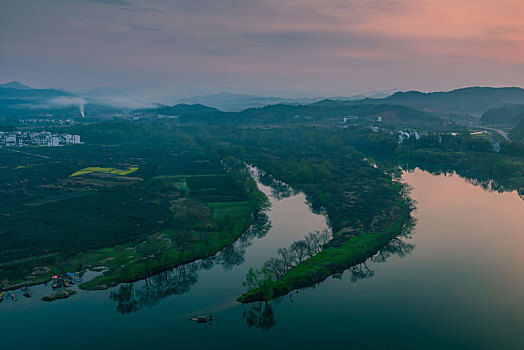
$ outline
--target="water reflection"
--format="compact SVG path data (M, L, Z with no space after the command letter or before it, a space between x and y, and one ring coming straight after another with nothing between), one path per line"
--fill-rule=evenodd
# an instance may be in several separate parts
M370 259L374 262L381 263L385 263L391 256L396 255L400 257L404 257L410 255L414 251L415 245L404 240L411 239L413 230L416 224L416 219L411 217L405 225L401 234L393 239L373 257Z
M295 195L299 192L296 191L286 183L275 178L270 174L260 169L256 169L258 170L256 174L258 180L261 184L265 186L270 187L271 191L271 196L278 201Z
M249 310L244 312L243 316L249 328L253 327L267 331L277 324L276 323L273 310L270 303L265 303L261 302L259 303L255 303Z
M172 295L177 295L189 292L192 286L198 282L199 271L205 270L209 270L216 265L222 265L227 271L243 263L246 250L252 243L254 238L262 238L268 233L271 227L271 223L268 216L262 212L257 218L254 223L236 242L222 250L214 256L191 263L179 266L173 269L147 278L138 282L120 284L118 288L110 293L110 299L117 303L116 310L122 314L128 314L137 312L144 307L154 307L159 301Z
M460 167L448 165L422 162L417 162L416 165L405 164L401 165L402 169L410 173L412 173L418 168L434 175L440 175L449 176L456 174L469 183L479 187L488 192L497 192L499 193L516 191L523 200L524 198L524 191L518 184L512 183L507 179L501 178L495 179L485 174L477 173L471 173L470 167Z
M197 263L190 263L145 279L142 282L121 284L118 289L110 293L110 299L117 302L117 311L123 314L128 314L136 312L140 310L144 307L153 307L161 300L171 295L188 293L192 285L198 281L198 272L204 265Z

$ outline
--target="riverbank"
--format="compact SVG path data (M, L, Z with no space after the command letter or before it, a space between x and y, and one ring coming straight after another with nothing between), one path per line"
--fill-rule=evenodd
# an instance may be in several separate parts
M336 273L340 273L352 266L362 263L374 255L382 248L387 245L390 240L401 234L405 223L409 220L411 210L410 205L404 202L399 202L402 208L398 217L394 224L388 229L377 233L367 233L361 232L359 235L353 236L348 241L336 246L329 246L316 255L291 268L283 277L271 284L271 288L273 289L272 298L274 298L285 295L293 290L312 286L323 281L328 277ZM265 294L260 288L255 290L249 291L237 298L237 301L244 303L266 300L267 291Z
M186 264L213 256L223 249L236 241L256 220L255 215L247 218L237 220L231 232L223 233L222 238L217 234L205 241L195 241L188 250L190 250L181 255L176 245L172 244L164 233L152 238L155 242L148 243L161 249L157 250L157 254L144 259L135 260L130 257L125 257L129 261L120 268L118 262L125 258L117 256L113 258L109 264L109 270L97 277L80 285L79 288L87 290L104 290L122 283L134 282L148 277L174 268L178 266ZM196 239L199 233L194 233Z
M133 282L187 263L213 256L221 250L235 242L255 221L258 214L251 209L252 205L248 202L211 204L213 215L219 221L226 211L230 217L220 230L211 232L193 230L183 231L183 237L179 238L180 231L173 228L166 228L156 233L150 235L140 241L97 250L77 255L63 261L58 265L54 265L47 267L44 273L33 280L12 284L4 284L3 290L15 290L26 284L32 286L47 283L51 280L53 275L77 270L80 265L82 269L78 272L81 276L86 270L99 266L106 266L105 273L79 285L80 289L91 290L103 290L121 283Z

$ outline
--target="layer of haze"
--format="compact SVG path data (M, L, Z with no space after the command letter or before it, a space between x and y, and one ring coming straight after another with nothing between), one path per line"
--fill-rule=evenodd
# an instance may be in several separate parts
M155 82L165 86L241 92L246 85L262 89L299 90L328 95L354 94L372 90L407 89L442 90L471 85L524 86L524 2L517 0L322 0L149 0L1 0L0 5L0 81L18 80L36 87L55 86L79 90L102 85L120 86Z

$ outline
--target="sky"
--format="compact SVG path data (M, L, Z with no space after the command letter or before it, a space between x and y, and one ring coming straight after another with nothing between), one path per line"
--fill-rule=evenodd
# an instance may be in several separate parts
M336 96L397 89L430 91L445 90L468 86L524 86L524 1L516 0L209 0L0 0L0 82L15 80L36 87L58 87L78 91L103 86L119 86L153 84L179 89L203 89L207 91L303 91L315 94Z

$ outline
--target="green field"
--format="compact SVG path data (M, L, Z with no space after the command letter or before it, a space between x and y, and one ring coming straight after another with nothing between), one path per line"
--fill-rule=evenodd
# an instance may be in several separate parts
M82 145L75 147L29 149L26 155L0 149L0 156L3 160L0 175L4 180L0 188L0 287L9 288L24 282L36 283L47 280L52 274L70 271L80 271L92 266L104 265L109 267L103 283L134 279L176 264L212 254L238 237L253 221L254 214L244 187L222 169L216 157L190 147L168 143L153 147L140 144L104 145ZM162 253L163 257L152 262L142 257L152 255L151 250ZM33 152L50 158L31 156ZM96 281L91 286L101 287Z

